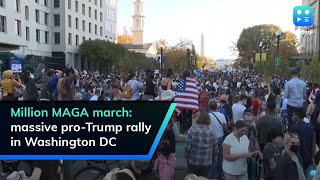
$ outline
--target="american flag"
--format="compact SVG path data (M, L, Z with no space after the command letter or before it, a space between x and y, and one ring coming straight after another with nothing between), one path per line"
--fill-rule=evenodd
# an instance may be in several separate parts
M196 111L199 109L198 92L196 84L196 82L194 79L187 77L186 79L182 79L177 87L177 93L175 97L174 101L176 104L177 105L176 108L177 113L180 114L180 110L189 110Z

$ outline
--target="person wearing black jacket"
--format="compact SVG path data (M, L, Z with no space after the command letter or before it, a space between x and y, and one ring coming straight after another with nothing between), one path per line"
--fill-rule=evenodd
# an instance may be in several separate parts
M146 71L146 75L145 88L143 96L142 95L141 100L150 100L151 98L153 101L156 96L155 89L155 85L153 81L154 79L154 74L152 70L148 69Z
M25 91L23 95L23 100L26 101L35 101L37 100L39 95L38 90L37 88L34 80L33 77L30 72L26 72L25 74L25 78L24 82L26 85Z
M297 134L289 133L285 135L284 140L285 149L284 152L277 163L277 166L275 170L275 176L277 180L306 180L303 168L302 161L302 160L299 154L300 145L299 138Z

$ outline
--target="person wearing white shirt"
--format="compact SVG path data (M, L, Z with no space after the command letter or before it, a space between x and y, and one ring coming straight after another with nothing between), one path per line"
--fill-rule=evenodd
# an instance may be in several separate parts
M101 93L100 89L96 89L94 94L90 99L90 101L98 101L98 97L102 94Z
M213 164L210 168L209 171L209 177L212 178L217 179L221 179L224 175L223 176L222 163L223 158L222 155L222 144L224 140L225 135L223 129L227 127L227 123L224 115L221 112L220 114L218 104L214 99L210 99L208 103L209 110L209 114L211 122L210 127L214 134L218 139L218 162Z
M247 99L248 98L244 95L241 95L238 103L233 104L232 108L233 116L233 122L236 123L237 121L242 119L244 111L246 110L246 107L244 106L245 102Z
M251 158L254 155L258 154L258 151L249 153L249 140L247 136L245 135L247 131L247 127L244 121L237 121L234 126L235 126L234 131L226 137L222 145L223 149L223 163L222 165L225 177L225 179L227 179L248 180L247 165L247 158Z

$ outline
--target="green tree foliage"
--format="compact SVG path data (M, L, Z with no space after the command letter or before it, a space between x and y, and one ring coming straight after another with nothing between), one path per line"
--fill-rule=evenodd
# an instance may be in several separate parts
M125 47L119 44L115 44L111 42L102 40L95 40L91 41L85 41L80 47L80 55L89 60L90 64L90 70L98 70L101 72L110 72L112 65L122 72L126 72L133 71L137 69L141 70L142 69L152 68L156 68L157 64L155 60L156 59L148 58L143 54L128 51Z
M259 52L259 45L263 40L263 44L264 48L263 51L267 53L267 61L272 61L266 64L273 64L276 56L276 47L277 45L276 32L282 30L278 26L270 24L264 24L262 25L258 25L244 29L241 33L236 45L233 49L238 51L239 60L241 61L241 64L246 66L250 63L250 59L254 56L254 52ZM296 48L297 42L297 38L293 33L289 32L282 32L280 42L279 56L281 57L281 64L285 65L288 58L294 54L298 53ZM265 72L273 71L274 67L270 69L265 69ZM255 62L258 64L260 62Z

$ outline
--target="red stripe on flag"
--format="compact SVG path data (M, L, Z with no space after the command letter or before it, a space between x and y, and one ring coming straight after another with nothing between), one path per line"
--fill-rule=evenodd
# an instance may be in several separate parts
M179 114L180 110L190 110L194 111L199 109L198 95L198 91L196 86L196 82L194 79L190 78L186 78L186 82L185 91L183 92L178 92L175 98L175 101L173 102L178 103L177 104L176 110Z

